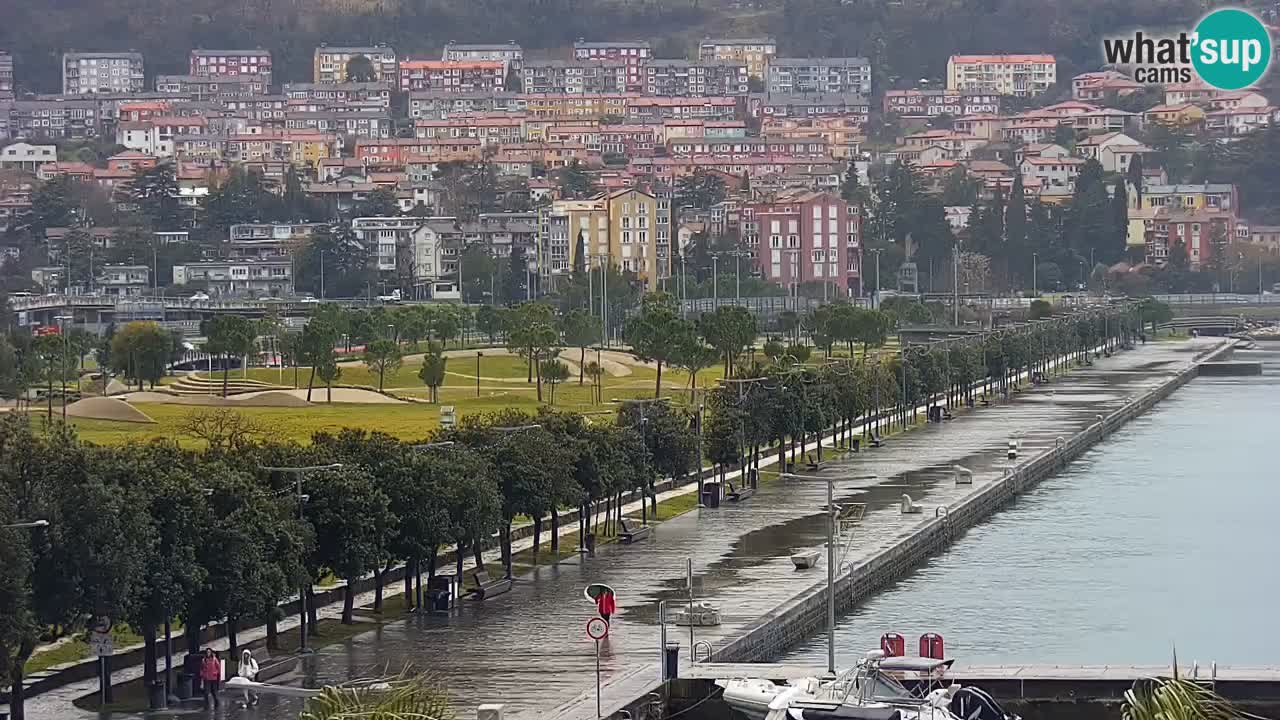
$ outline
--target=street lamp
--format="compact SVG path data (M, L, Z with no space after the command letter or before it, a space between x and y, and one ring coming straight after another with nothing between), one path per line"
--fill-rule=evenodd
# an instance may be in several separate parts
M310 472L339 470L344 467L342 463L333 463L325 465L292 467L276 467L262 466L261 470L268 473L294 474L296 482L296 492L298 511L298 519L301 523L304 519L304 506L306 498L302 491L302 484L305 475ZM306 653L310 652L307 646L307 596L308 584L300 587L299 601L300 613L300 653Z
M1032 275L1033 283L1032 296L1034 297L1038 295L1038 280L1037 276L1038 270L1038 253L1033 253L1033 277Z

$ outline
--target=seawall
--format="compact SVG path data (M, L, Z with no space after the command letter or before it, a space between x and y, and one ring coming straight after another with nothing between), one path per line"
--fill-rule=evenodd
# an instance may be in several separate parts
M1225 343L1205 353L1163 383L1145 392L1072 436L1060 438L1054 447L1006 471L1003 477L979 489L948 508L945 513L921 523L918 528L897 542L838 574L835 582L836 610L845 612L913 569L929 556L944 549L966 530L990 517L1008 502L1052 475L1128 422L1137 417L1199 375L1199 363L1215 360L1230 352L1231 344ZM712 662L767 662L826 626L827 584L822 580L760 618L741 635L711 654Z

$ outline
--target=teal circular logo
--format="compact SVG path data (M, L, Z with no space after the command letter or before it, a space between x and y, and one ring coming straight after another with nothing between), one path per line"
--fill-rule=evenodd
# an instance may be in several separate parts
M1201 79L1210 85L1223 90L1237 90L1255 84L1267 70L1272 54L1271 41L1266 29L1259 19L1249 12L1237 9L1219 9L1205 16L1196 27L1193 39L1192 62Z

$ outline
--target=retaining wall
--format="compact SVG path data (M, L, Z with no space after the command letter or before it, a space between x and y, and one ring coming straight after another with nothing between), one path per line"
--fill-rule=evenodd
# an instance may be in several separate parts
M1007 472L1004 477L975 492L947 510L946 514L928 521L897 543L837 575L835 585L837 612L845 612L917 566L928 556L945 548L967 529L988 518L1011 500L1053 474L1097 443L1198 376L1199 362L1210 361L1230 352L1231 345L1224 345L1209 352L1165 382L1136 398L1069 438L1063 438L1054 449L1048 450ZM714 652L709 660L715 662L767 662L826 626L827 608L827 585L823 580L763 617L740 637Z

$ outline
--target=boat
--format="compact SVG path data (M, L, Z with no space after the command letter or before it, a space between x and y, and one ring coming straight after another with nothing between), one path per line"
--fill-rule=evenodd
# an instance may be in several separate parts
M717 626L721 624L721 615L719 609L707 601L700 601L690 604L678 605L674 604L667 606L666 615L668 622L680 626L693 626L697 627L710 626Z
M779 685L767 679L741 678L716 681L723 689L723 702L752 720L1020 720L1017 716L1006 713L995 700L982 690L953 683L944 685L946 671L954 661L926 658L889 657L879 649L868 653L855 667L828 681L810 677ZM909 690L902 680L909 674L915 676L915 690Z
M816 567L819 560L819 553L815 550L808 550L798 552L790 556L796 570L809 569Z

